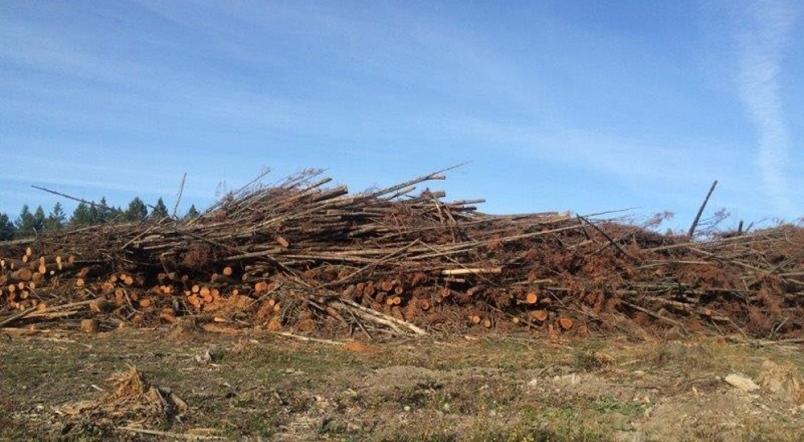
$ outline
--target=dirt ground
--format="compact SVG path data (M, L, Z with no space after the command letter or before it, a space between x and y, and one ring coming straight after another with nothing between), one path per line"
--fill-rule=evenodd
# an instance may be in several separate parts
M801 440L804 424L800 379L804 373L804 354L800 345L748 345L719 337L635 342L622 337L558 343L523 336L433 337L418 340L340 345L299 341L261 331L244 335L130 329L92 335L64 332L0 332L0 439L141 440L184 438L239 440L494 440L517 441L566 440L791 440ZM109 393L111 375L135 366L150 382L180 397L190 409L154 423L130 412L127 416L72 415L64 411L78 401L92 401ZM746 392L724 381L729 374L739 374L760 384L760 388ZM167 437L142 434L137 428L167 432Z

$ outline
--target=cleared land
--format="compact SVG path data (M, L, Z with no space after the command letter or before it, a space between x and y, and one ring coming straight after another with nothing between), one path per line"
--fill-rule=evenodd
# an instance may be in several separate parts
M136 426L184 435L216 436L227 439L316 440L798 440L804 429L804 409L782 388L773 393L773 384L790 385L804 373L804 355L799 347L776 344L759 346L707 337L670 341L589 338L574 342L551 342L526 336L436 337L380 343L353 343L343 346L294 340L264 332L230 336L189 331L127 329L93 335L64 332L7 331L0 334L0 439L152 439L156 437L115 427ZM66 412L79 401L99 401L115 387L107 379L114 373L128 370L135 365L149 382L180 397L189 407L178 416L157 418L133 407L121 416ZM722 380L737 372L763 385L757 390L747 393ZM779 365L768 379L769 360Z
M679 234L656 232L654 224L634 225L623 220L551 212L499 216L477 212L477 201L446 201L444 193L415 187L446 178L438 172L392 186L354 194L313 169L266 187L258 181L226 196L197 218L151 217L140 222L113 222L0 243L0 438L98 440L120 439L421 440L801 440L802 424L804 229L799 223L760 230Z

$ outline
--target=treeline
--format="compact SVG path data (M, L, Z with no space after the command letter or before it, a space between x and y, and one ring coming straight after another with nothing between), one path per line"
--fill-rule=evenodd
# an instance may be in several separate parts
M107 223L134 222L141 222L150 219L159 219L169 216L168 210L161 197L150 209L141 198L135 197L126 208L108 206L104 197L99 202L91 204L83 203L78 204L69 218L58 201L47 215L41 205L32 212L27 204L23 206L19 214L13 221L7 214L0 212L0 241L29 237L44 232L48 232L71 228L77 228ZM193 204L184 216L190 218L199 216L199 212Z

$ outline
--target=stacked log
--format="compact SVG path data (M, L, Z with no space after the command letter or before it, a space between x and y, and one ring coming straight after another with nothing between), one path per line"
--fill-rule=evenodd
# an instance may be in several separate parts
M505 330L516 326L551 333L583 333L621 323L622 316L644 324L687 330L707 326L721 331L724 327L758 336L790 336L802 333L801 296L804 286L804 229L788 225L747 234L691 241L685 236L662 235L636 226L554 212L497 216L481 213L475 207L483 200L446 202L443 192L414 190L423 182L445 179L441 171L382 189L352 194L344 186L326 187L331 181L316 170L288 178L274 187L254 184L226 196L198 218L188 220L160 219L141 223L111 224L47 234L33 239L0 243L0 324L49 323L92 329L84 319L96 319L101 329L127 324L175 323L181 317L202 318L242 326L259 326L274 330L409 334L464 326Z

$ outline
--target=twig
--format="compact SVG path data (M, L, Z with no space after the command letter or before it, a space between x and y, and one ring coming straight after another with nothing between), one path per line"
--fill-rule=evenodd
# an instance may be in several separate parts
M392 324L399 327L392 327L395 328L402 327L406 328L417 335L426 335L427 333L422 329L410 323L368 308L349 300L344 299L340 299L329 304L336 305L340 304L354 309L359 314L370 319L387 325Z
M632 308L647 314L655 318L662 320L680 328L685 335L689 333L685 326L679 322L670 318L668 318L657 313L632 303L622 300L620 302Z
M627 252L617 243L604 231L600 228L582 216L578 215L577 214L577 218L590 226L597 231L602 235L619 251L624 255L632 259L632 260L639 261L637 258Z
M274 334L294 339L303 341L321 343L331 345L341 346L345 343L341 342L332 340L308 337L294 334L287 332L272 332Z
M115 429L125 431L162 437L186 440L224 440L225 438L219 436L203 435L199 435L184 433L179 433L155 430L126 426L124 427L115 427Z
M0 328L17 320L23 318L38 309L35 307L31 307L31 308L24 310L5 319L0 322Z

